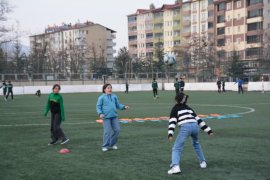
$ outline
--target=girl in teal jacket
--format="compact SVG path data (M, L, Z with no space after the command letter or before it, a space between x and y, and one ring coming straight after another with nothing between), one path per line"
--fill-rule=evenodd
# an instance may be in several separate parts
M103 119L103 125L104 129L103 138L102 151L105 151L104 152L109 150L109 148L114 150L118 149L117 145L118 138L120 131L119 121L118 118L117 109L124 110L130 108L120 103L116 95L112 93L112 85L110 84L105 84L103 87L103 94L99 96L96 106L96 109L98 114L101 119Z

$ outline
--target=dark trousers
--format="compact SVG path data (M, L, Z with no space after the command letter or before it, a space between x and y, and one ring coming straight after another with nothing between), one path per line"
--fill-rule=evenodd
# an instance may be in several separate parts
M61 124L61 114L59 113L51 113L51 136L52 140L64 139L65 137L65 135L63 131L60 126Z
M184 87L180 87L180 92L183 92L184 91Z
M225 92L225 86L222 86L222 91Z
M244 94L243 87L242 86L238 86L238 91L239 95L241 91L243 95L243 92Z
M180 92L181 91L177 88L178 89L175 89L176 94Z
M6 92L8 91L4 90L3 91L3 96L6 96Z
M128 87L126 87L125 93L128 93L129 91Z
M8 91L7 95L6 96L6 100L9 96L10 93L11 95L11 99L13 99L13 91Z
M218 92L221 93L221 86L218 85Z
M155 97L159 94L158 93L157 89L153 89L154 98Z

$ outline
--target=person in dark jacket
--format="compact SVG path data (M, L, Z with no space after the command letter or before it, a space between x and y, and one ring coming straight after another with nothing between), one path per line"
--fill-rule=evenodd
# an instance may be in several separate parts
M179 85L180 83L180 92L184 92L185 82L184 83L184 78L182 76L180 79Z
M217 81L218 93L221 93L221 81L219 80Z
M6 99L7 85L5 80L3 81L2 82L2 86L0 86L0 89L3 88L3 92L4 100L6 100Z
M176 78L174 84L176 94L180 92L180 81L179 83L178 78Z

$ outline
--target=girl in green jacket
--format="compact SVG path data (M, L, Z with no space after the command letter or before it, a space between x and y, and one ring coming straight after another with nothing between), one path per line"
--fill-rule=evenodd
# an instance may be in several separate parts
M63 99L61 95L59 94L60 88L61 90L60 85L56 84L53 87L53 92L50 94L49 95L44 115L47 116L47 115L50 109L51 113L51 135L52 141L47 145L53 145L57 144L57 141L61 139L62 140L60 144L66 144L69 140L65 135L63 131L60 126L62 121L66 120L65 119L64 108L63 103Z

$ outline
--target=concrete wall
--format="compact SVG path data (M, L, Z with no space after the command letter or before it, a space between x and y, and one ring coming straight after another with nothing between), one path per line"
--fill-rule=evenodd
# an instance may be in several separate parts
M61 93L73 93L94 92L101 92L102 90L102 85L62 85L61 88ZM28 94L35 94L35 92L39 89L41 90L42 94L47 94L51 92L52 90L52 86L23 86L19 87L14 87L13 90L15 95ZM186 83L185 87L185 91L217 91L217 88L216 83ZM251 82L243 87L246 88L250 91L262 91L263 86L265 91L270 91L270 82ZM130 84L129 89L129 91L151 91L152 87L150 83L146 84ZM124 92L125 90L125 84L112 84L113 88L113 91L118 92ZM228 83L226 83L225 89L228 91L237 91L238 89L237 85L232 82ZM174 84L172 83L164 83L164 89L167 90L174 90ZM158 83L159 89L162 90L162 83ZM1 96L3 92L1 89L0 94Z

